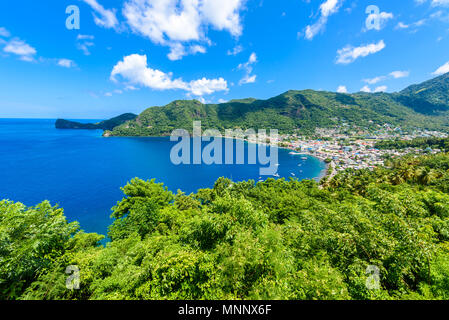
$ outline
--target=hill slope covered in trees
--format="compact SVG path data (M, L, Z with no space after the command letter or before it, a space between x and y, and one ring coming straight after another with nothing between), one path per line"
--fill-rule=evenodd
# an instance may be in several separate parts
M106 120L96 123L83 123L61 119L57 119L55 126L58 129L78 129L99 130L97 129L106 130L111 130L116 127L128 121L136 119L137 115L130 113L126 113L108 120Z
M195 100L179 100L162 107L151 107L140 114L135 120L127 122L117 127L107 135L122 136L161 136L169 135L173 130L181 128L192 131L192 121L202 121L203 129L214 128L221 130L225 129L242 128L264 129L275 128L284 133L292 133L296 128L305 133L312 133L316 128L337 126L343 123L369 128L387 123L408 127L449 131L449 75L444 75L415 86L410 87L398 93L365 93L347 94L309 90L297 91L289 91L276 97L266 100L247 99L241 100L234 100L220 104L204 104Z

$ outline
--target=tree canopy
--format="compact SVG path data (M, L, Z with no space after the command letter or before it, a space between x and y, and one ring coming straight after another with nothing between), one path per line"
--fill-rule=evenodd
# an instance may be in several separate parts
M83 233L76 223L67 223L63 211L45 202L33 208L7 201L0 202L0 299L327 299L449 299L449 154L418 157L411 156L389 163L387 167L374 170L348 170L336 176L321 187L314 181L271 179L261 182L248 181L236 183L224 178L219 179L212 189L203 189L194 194L172 193L159 182L133 179L123 188L124 198L112 209L114 221L109 230L110 241L104 246L100 244L103 236ZM66 289L66 267L76 265L80 271L80 290ZM379 271L379 290L367 287L372 266Z

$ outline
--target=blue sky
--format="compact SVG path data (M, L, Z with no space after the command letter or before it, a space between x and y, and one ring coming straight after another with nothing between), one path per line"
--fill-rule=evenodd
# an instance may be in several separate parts
M20 1L4 0L0 2L0 117L49 118L107 118L126 112L138 113L151 106L164 105L175 99L194 99L214 103L245 97L268 98L292 89L308 89L349 92L364 90L393 92L449 71L449 0L247 0L24 0ZM80 29L66 29L66 8L71 5L78 6L80 15ZM369 5L377 6L379 11L366 12Z

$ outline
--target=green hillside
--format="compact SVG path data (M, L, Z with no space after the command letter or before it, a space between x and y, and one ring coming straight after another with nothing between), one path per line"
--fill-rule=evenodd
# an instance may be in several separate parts
M169 135L173 130L182 128L191 131L193 121L202 121L203 129L214 128L221 130L232 128L277 129L282 133L288 133L298 129L304 133L312 133L318 127L331 127L345 123L362 127L373 127L387 123L404 127L416 127L436 130L449 131L449 123L447 119L449 112L449 76L445 75L415 86L410 87L398 93L367 93L345 94L310 90L296 91L292 90L267 100L246 99L236 100L220 104L204 104L195 100L186 101L182 100L175 101L163 107L151 107L144 111L134 120L117 127L107 135L122 136L159 136Z
M116 127L130 120L136 119L137 115L130 113L126 113L108 120L103 121L96 123L83 123L72 121L61 119L57 119L55 126L58 129L85 129L94 130L98 129L107 130L111 130Z
M449 73L422 83L417 85L413 85L400 92L399 101L403 104L418 112L429 114L434 114L443 111L449 111Z

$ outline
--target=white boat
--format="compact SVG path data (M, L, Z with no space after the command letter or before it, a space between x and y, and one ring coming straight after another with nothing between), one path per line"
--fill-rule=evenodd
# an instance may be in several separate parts
M301 153L295 152L294 153L293 151L288 154L292 155L301 155Z
M304 156L300 158L303 160L307 160L308 158Z
M295 173L292 172L291 175L294 176L295 176Z

